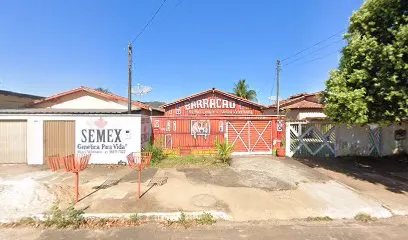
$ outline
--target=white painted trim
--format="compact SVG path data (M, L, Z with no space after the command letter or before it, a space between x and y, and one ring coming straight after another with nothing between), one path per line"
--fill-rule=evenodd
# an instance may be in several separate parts
M272 156L272 152L270 151L266 152L233 152L232 155L234 156L249 155L268 155Z
M285 136L286 134L285 142L286 140L285 145L286 145L285 148L285 155L290 157L292 156L290 152L290 144L291 136L290 134L291 128L290 124L286 123L286 127L285 128L286 131Z
M247 121L238 134L238 132L234 126L229 121L231 128L232 126L232 128L237 134L237 136L233 142L232 145L235 145L235 143L238 139L238 138L240 139L242 143L248 151L250 151L250 147L249 149L248 147L245 143L241 136L242 133L247 125L248 125L249 121ZM249 126L248 127L249 129Z

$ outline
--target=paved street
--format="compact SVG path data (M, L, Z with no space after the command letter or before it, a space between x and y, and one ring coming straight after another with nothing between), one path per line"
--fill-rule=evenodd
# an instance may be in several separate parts
M268 222L246 223L221 222L211 226L193 227L188 229L172 227L166 227L156 224L148 224L133 228L116 228L91 230L87 229L75 230L68 229L64 230L49 229L45 230L37 229L0 229L0 239L40 240L53 239L143 239L295 239L368 239L407 239L407 232L408 222L406 218L399 217L397 218L387 219L372 223L361 223L353 221L317 222L291 221L293 222Z

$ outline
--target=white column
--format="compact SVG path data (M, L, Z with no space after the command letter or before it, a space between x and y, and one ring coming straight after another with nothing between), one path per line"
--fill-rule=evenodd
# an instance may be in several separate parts
M44 163L43 154L43 148L44 150L43 142L44 144L43 135L43 120L37 117L29 117L27 120L27 163L30 164L42 164Z

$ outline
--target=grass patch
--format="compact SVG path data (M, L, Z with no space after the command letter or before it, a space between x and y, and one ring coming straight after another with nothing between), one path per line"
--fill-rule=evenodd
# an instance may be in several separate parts
M131 214L129 218L131 222L135 223L136 222L140 221L141 219L137 213L133 214Z
M170 156L164 159L159 162L152 162L151 165L152 167L161 168L188 168L201 167L199 168L206 167L210 168L217 167L226 167L229 165L226 163L220 162L216 157L211 155L207 156L196 156L191 155L187 156Z
M83 216L83 211L77 210L73 208L75 207L71 207L65 210L60 210L57 206L53 206L51 212L46 215L46 219L43 223L46 227L50 227L54 226L58 228L63 228L70 227L77 228L82 224L86 221L85 220Z
M205 213L201 214L197 219L196 217L196 222L201 225L211 225L215 223L216 223L216 219L215 218L212 214L208 213L203 212Z
M328 216L323 216L325 217L310 217L306 218L306 221L332 221L333 219Z
M371 215L364 213L360 213L358 214L353 218L358 221L367 223L368 222L372 222L377 220L377 218L371 216Z
M191 218L187 218L185 213L181 211L178 220L174 221L170 220L171 219L166 219L166 225L168 226L172 225L177 226L181 226L185 228L186 229L193 226L200 225L211 225L217 222L215 218L212 214L208 213L203 213L195 219Z

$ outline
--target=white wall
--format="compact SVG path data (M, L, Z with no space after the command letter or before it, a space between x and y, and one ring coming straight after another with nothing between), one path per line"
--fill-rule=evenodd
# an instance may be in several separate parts
M383 156L386 156L394 154L398 152L398 145L401 144L402 149L404 149L408 154L408 135L405 141L396 141L394 136L395 130L402 129L404 129L408 131L408 123L403 123L401 124L394 124L390 126L382 128L382 140L381 144L382 144L381 152Z
M88 117L82 118L77 118L75 125L75 138L76 154L92 154L89 163L94 164L116 164L121 161L123 162L127 162L127 155L133 152L141 152L141 117ZM98 142L97 135L97 130L103 136L105 136L102 142ZM111 141L107 141L109 137Z
M44 153L43 146L43 120L37 117L27 118L27 164L43 164L43 158L44 160L43 151Z
M337 125L336 128L336 139L335 150L336 156L368 156L370 148L370 141L368 131L368 126L364 127L357 126L349 127L342 125Z
M370 126L353 126L349 127L341 124L335 126L335 156L369 156L373 154L369 151L374 147L375 147L370 139ZM406 136L405 140L397 141L395 139L395 131L399 129L404 129L408 132L408 122L400 124L395 124L388 126L379 127L380 137L379 146L377 140L376 142L380 156L386 156L395 154L402 150L408 153L408 136ZM291 156L289 140L287 141L286 148L286 152L287 156ZM290 131L288 126L286 129L286 138L290 140ZM310 124L320 124L317 122L310 122ZM291 124L291 122L287 122L287 126Z
M79 115L75 116L51 115L28 115L24 116L20 115L10 115L8 116L0 116L0 119L15 120L27 120L27 164L44 164L44 158L43 154L44 148L43 129L43 125L44 120L66 120L85 121L90 118L101 117L110 121L120 122L119 125L124 126L129 126L132 131L132 142L130 148L126 149L128 151L121 155L125 156L131 152L141 152L141 115L91 115L87 116ZM124 158L111 158L101 155L98 156L94 154L95 156L91 157L90 163L101 164L117 164L119 160L127 160ZM78 143L76 141L76 148Z

